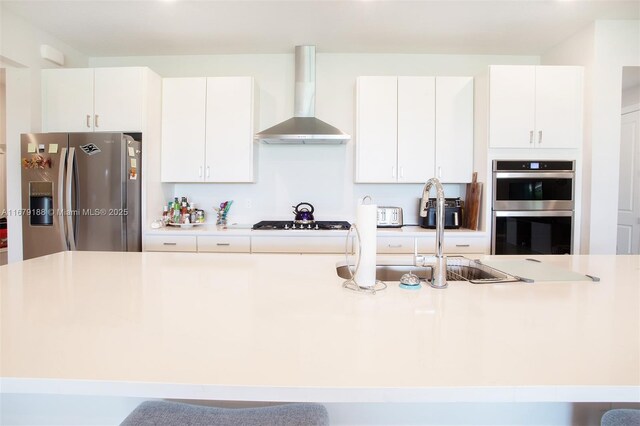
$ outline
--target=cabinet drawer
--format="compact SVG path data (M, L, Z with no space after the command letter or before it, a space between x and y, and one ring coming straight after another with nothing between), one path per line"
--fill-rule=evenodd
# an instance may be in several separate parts
M300 236L294 236L290 237L251 237L252 253L344 253L345 249L345 237L338 237ZM352 237L348 248L351 254L352 250L353 238Z
M383 237L377 236L377 253L385 254L402 253L413 253L414 249L414 238L410 237Z
M180 252L196 252L197 245L196 242L196 236L168 236L152 235L146 237L145 246L145 251L157 251Z
M198 252L222 252L245 253L250 253L250 236L197 236Z
M489 249L488 242L483 239L473 238L459 238L455 239L451 238L448 241L445 236L444 246L443 248L445 253L450 254L457 254L474 253L483 254L488 253Z

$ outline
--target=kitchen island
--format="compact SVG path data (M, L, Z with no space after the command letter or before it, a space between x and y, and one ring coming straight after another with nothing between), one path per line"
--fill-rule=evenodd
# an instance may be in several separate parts
M326 403L539 402L640 402L640 256L533 256L545 263L601 278L600 282L585 281L485 284L451 281L447 289L402 290L395 282L373 296L344 289L336 273L336 264L345 261L341 255L170 253L65 252L0 267L1 324L0 385L3 394L64 394L239 401L314 401Z

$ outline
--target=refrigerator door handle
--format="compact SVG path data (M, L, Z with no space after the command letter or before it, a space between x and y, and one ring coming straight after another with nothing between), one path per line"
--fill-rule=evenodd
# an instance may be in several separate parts
M58 210L53 213L60 218L59 222L59 227L60 235L63 246L68 249L68 243L64 219L65 214L64 203L64 174L66 166L67 148L62 148L60 156L60 163L58 167L58 178L57 182L58 190L57 196L58 204L57 202Z
M69 148L69 157L67 162L65 187L66 193L65 201L66 207L65 212L68 243L69 245L69 250L73 251L77 250L76 245L72 214L75 214L72 210L72 193L73 173L75 157L75 148Z

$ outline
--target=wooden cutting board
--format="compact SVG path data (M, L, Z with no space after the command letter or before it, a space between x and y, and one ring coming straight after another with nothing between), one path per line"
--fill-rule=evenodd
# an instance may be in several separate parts
M477 231L479 223L480 206L482 189L482 183L477 182L477 172L473 172L472 182L467 184L466 189L464 220L464 228Z

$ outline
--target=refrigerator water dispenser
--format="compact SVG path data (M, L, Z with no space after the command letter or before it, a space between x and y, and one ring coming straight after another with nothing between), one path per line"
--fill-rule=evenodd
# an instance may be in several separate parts
M33 226L53 226L53 182L29 182L29 223Z

